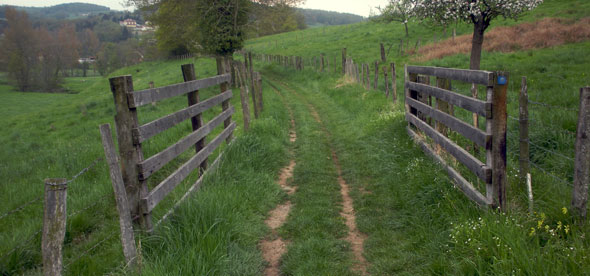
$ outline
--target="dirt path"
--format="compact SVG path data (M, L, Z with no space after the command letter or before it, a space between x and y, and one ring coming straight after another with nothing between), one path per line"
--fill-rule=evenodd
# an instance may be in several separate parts
M352 199L349 194L350 188L342 176L341 166L337 155L331 141L331 135L323 123L314 106L308 102L294 90L288 87L285 83L280 83L292 92L303 101L307 105L309 110L315 121L319 123L323 131L330 141L330 147L332 160L337 171L338 175L337 179L340 186L340 191L343 202L343 207L340 215L345 218L345 223L348 229L348 234L345 240L349 242L351 245L353 253L357 262L353 270L355 270L363 275L368 275L367 270L367 262L363 255L363 247L366 236L357 229L356 222L356 217Z
M291 209L292 205L291 201L289 200L284 203L279 205L274 209L270 211L268 217L265 222L272 230L271 234L265 239L260 242L260 246L264 259L268 262L268 266L265 268L264 275L269 276L278 276L280 273L280 268L279 264L281 257L286 251L287 242L280 238L277 233L277 229L281 227L285 222ZM296 192L296 187L290 186L288 181L292 178L294 168L296 164L295 160L291 159L288 165L281 169L278 184L290 195ZM289 134L290 142L293 143L296 141L297 137L295 129L295 123L292 110L286 105L289 112L291 125L290 127ZM280 95L279 91L275 89L276 92ZM291 156L293 153L291 150Z

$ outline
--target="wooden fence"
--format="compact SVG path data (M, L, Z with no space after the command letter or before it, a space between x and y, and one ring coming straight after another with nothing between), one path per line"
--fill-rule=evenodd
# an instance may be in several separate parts
M409 123L407 131L421 146L428 153L444 165L451 178L455 181L459 188L472 200L481 205L504 208L506 179L506 128L507 124L506 101L506 96L508 77L507 73L412 66L405 66L406 119ZM465 166L486 184L486 196L479 191L458 172L446 163L437 152L440 147ZM468 97L451 91L451 80L477 84L486 86L487 97L485 101ZM481 161L447 137L449 128L478 145L486 150L486 163ZM481 130L453 116L450 111L451 106L459 107L482 116L486 119L486 131ZM430 137L436 144L437 149L432 149L416 131L416 129ZM430 76L436 77L437 86L430 86Z
M168 86L133 92L132 76L123 76L110 79L111 88L115 101L116 113L115 120L121 167L121 180L124 184L130 217L145 230L149 232L154 228L151 219L151 212L162 200L196 168L200 168L200 176L187 193L194 191L201 184L203 174L207 167L207 158L225 140L229 142L237 125L230 120L235 109L228 104L232 96L232 92L229 88L231 76L226 69L220 75L204 79L196 80L194 69L192 63L181 66L185 82ZM142 143L153 136L189 119L192 125L192 132L164 150L144 160L142 149ZM188 107L143 125L138 124L137 108L141 106L173 97L187 95L188 101ZM197 152L192 157L150 191L147 185L147 179L172 160L191 148ZM203 125L202 113L218 104L222 104L222 112L207 123ZM199 100L199 90L211 87L219 84L220 94L203 101ZM206 145L205 138L223 121L224 130ZM120 166L110 166L112 182L118 182L117 172L111 170L118 170ZM108 160L114 160L109 154L111 143L103 143ZM101 129L103 139L110 139L105 131L104 125ZM118 209L125 209L125 205ZM218 162L219 156L214 163Z
M368 63L356 64L353 59L347 56L347 48L342 48L341 74L345 76L351 81L362 84L367 90L377 90L379 86L379 77L382 73L384 92L387 99L391 93L394 104L397 100L397 77L394 62L387 63L385 50L382 42L379 46L380 52L380 59L369 65ZM337 61L336 56L332 55L333 59L332 63L325 53L308 58L300 56L292 56L272 55L256 53L255 54L249 53L250 57L252 55L262 62L273 63L299 71L309 68L319 73L340 72ZM374 70L370 69L374 66Z

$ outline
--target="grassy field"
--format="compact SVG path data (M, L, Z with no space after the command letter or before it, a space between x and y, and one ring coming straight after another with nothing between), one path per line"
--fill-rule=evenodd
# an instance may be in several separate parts
M3 98L0 123L2 149L0 153L1 166L0 175L4 180L0 197L0 214L4 214L43 195L43 179L58 177L71 178L103 155L98 126L103 123L109 123L113 126L114 106L107 78L66 78L66 88L79 93L73 94L23 93L15 92L7 83L3 74L0 93ZM68 186L68 225L64 263L69 265L66 271L73 275L103 273L110 271L121 264L121 252L114 236L78 259L79 254L91 248L115 231L118 226L106 163L100 161L96 166ZM10 274L36 271L40 262L40 236L37 231L42 227L42 200L38 200L13 214L1 218L0 229L0 274ZM152 80L158 86L182 82L181 64L194 62L198 78L216 75L214 60L205 59L146 63L116 71L111 76L132 74L136 91L147 88ZM149 156L163 149L190 131L190 123L186 122L144 143L144 154ZM178 97L139 109L140 123L145 123L186 106L186 98ZM155 210L155 220L163 215L173 203L172 199L180 197L191 183L196 180L196 175L192 175ZM185 154L158 172L150 181L151 188L170 173L182 162L189 157ZM232 103L236 108L234 119L238 121L237 134L241 133L241 111L238 97L233 97ZM201 100L220 92L217 87L201 91ZM208 120L220 112L221 107L216 107L204 114L204 119ZM220 133L218 128L212 135ZM96 252L101 252L97 259Z
M328 57L330 73L315 73L309 65L303 73L254 61L264 75L265 111L249 133L243 133L241 107L236 96L232 99L238 128L235 142L227 148L218 171L208 176L203 189L179 208L173 217L159 227L153 236L140 236L142 275L260 275L266 265L256 244L270 232L263 222L267 214L276 204L289 200L295 204L286 222L277 232L280 237L290 242L281 261L281 270L286 275L355 275L355 262L349 244L343 240L347 230L339 213L342 205L330 152L332 146L339 156L344 178L350 184L359 230L367 236L364 251L369 273L376 275L581 275L588 274L588 224L575 224L568 209L572 188L537 169L533 170L536 214L529 216L525 211L527 203L518 180L518 127L516 122L509 120L509 196L511 209L507 214L477 209L454 187L442 169L423 154L406 134L403 107L384 98L382 82L378 90L368 91L339 77L340 50L345 46L356 63L375 62L379 56L379 43L384 43L388 51L387 60L397 62L397 76L403 76L403 63L462 68L468 67L468 55L457 55L419 63L414 55L398 55L400 39L407 43L401 24L378 24L366 22L352 25L316 28L250 40L245 47L257 53L305 56L308 60L323 53ZM101 123L113 123L114 108L107 77L67 78L65 87L75 94L17 93L7 84L6 75L0 75L0 177L4 180L0 187L0 216L34 200L18 212L0 218L0 275L40 274L40 237L37 232L42 226L42 206L43 178L71 177L103 155L98 128ZM543 147L531 147L531 159L544 169L568 183L572 180L573 163L552 152L572 158L579 88L590 84L590 41L549 48L508 53L483 52L481 68L510 71L509 116L518 116L518 93L522 76L528 76L530 100L551 106L531 105L531 140ZM126 274L117 234L118 226L107 168L103 161L68 186L68 224L64 260L67 275ZM132 74L136 90L147 88L150 80L161 86L182 81L180 64L194 62L198 78L215 75L214 60L204 59L145 63L116 71L111 76ZM588 15L590 4L582 0L549 0L522 19L531 22L547 16L578 20ZM186 122L146 142L143 147L146 157L156 153L190 131L190 123ZM141 124L186 106L186 98L179 97L138 110ZM408 47L413 48L418 39L422 45L441 39L443 29L412 22ZM297 160L292 184L298 187L296 194L288 195L276 185L279 170L290 158ZM198 176L192 175L155 210L154 218L159 219ZM287 105L293 110L298 137L293 154L289 153ZM151 188L189 157L185 154L152 177ZM309 104L316 109L332 138L327 138L321 126L310 116ZM510 20L497 20L492 27L519 24ZM458 34L468 34L472 29L468 25L458 24ZM456 92L468 94L468 86L453 83ZM218 93L218 88L201 91L203 99ZM398 98L403 100L403 81L398 79ZM203 116L208 120L221 110L217 107ZM457 116L467 120L470 113L458 111Z

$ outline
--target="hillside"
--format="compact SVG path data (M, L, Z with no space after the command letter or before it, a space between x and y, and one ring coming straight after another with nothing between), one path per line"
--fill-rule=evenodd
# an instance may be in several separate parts
M358 15L346 13L342 13L330 11L297 8L297 10L304 16L306 25L309 27L327 26L336 25L343 25L357 23L363 21L364 19L363 17Z
M53 19L71 19L93 15L101 13L106 13L111 12L110 8L103 6L93 4L85 3L67 3L53 6L45 7L31 7L15 6L16 9L27 12L31 18L36 19L46 18ZM6 5L0 7L0 18L4 17L4 10L6 6Z

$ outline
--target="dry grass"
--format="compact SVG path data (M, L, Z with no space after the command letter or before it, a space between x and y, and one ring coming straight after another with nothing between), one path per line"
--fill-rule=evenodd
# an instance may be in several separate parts
M590 39L590 16L575 22L566 19L552 18L548 18L532 23L524 23L516 26L500 27L495 28L485 34L484 45L484 50L487 51L511 52L519 50L546 48L564 44L578 42ZM471 49L471 44L472 34L468 34L440 42L424 46L418 50L417 61L425 61L462 53L469 53Z

